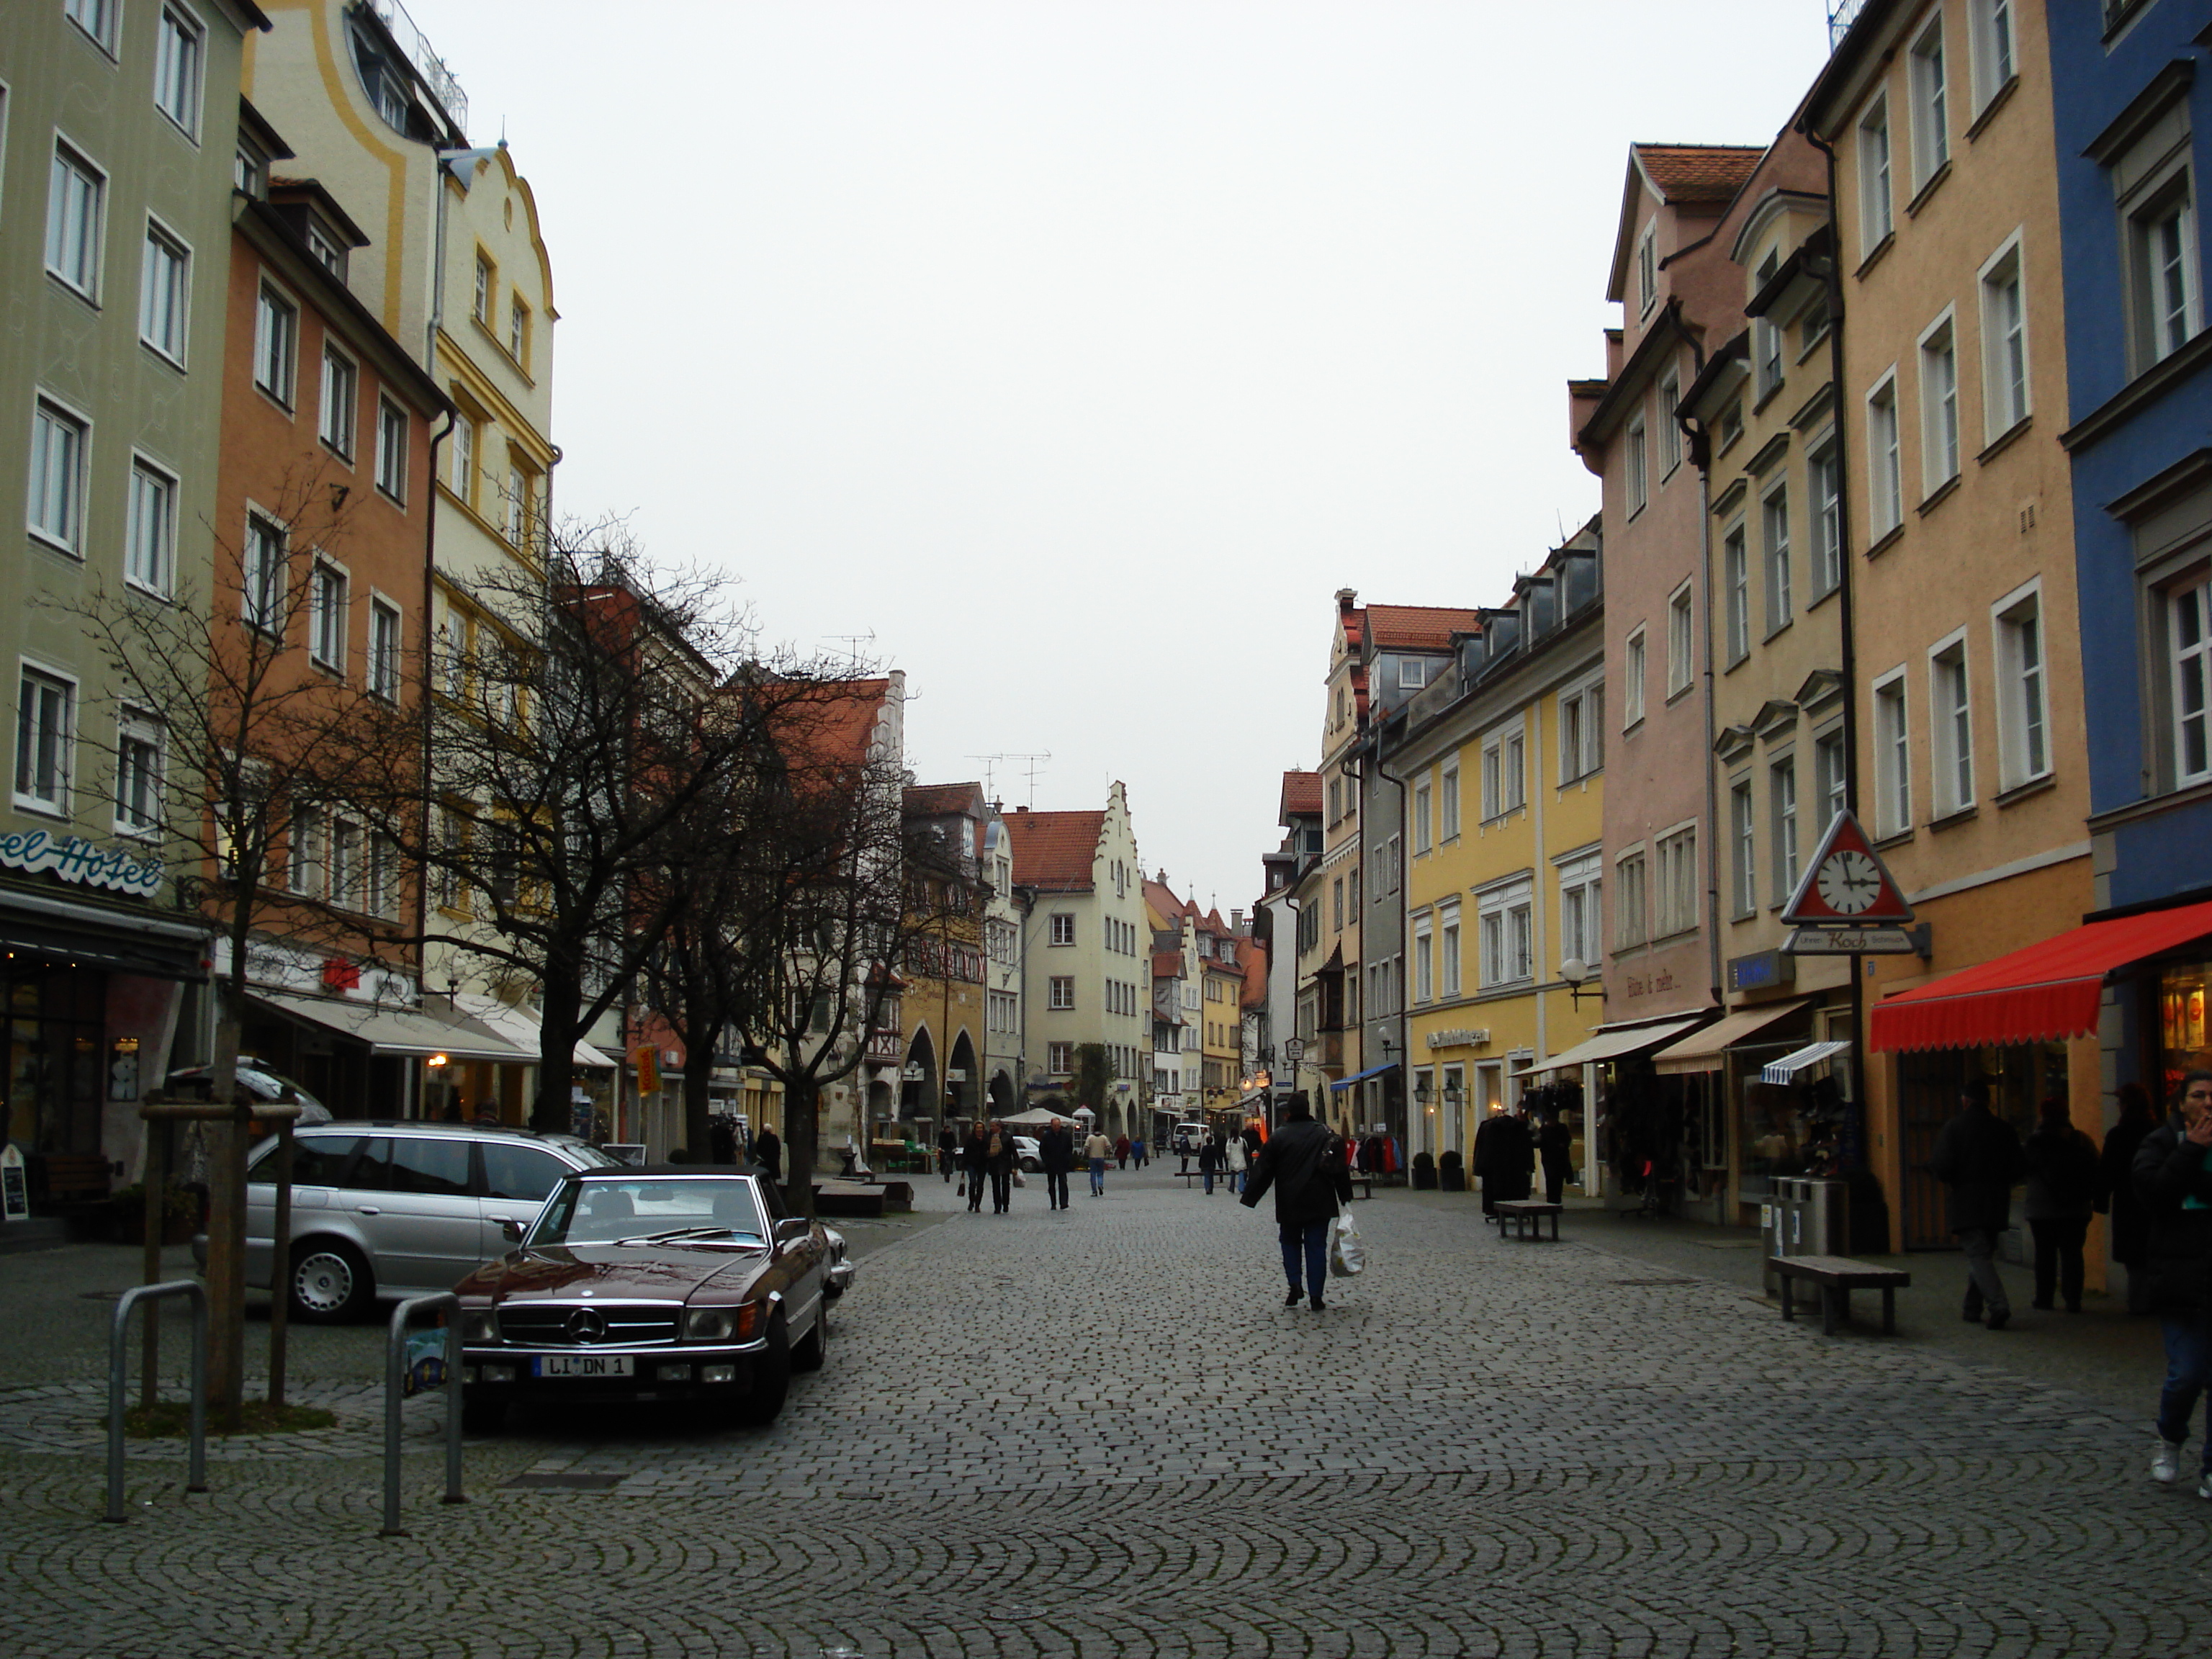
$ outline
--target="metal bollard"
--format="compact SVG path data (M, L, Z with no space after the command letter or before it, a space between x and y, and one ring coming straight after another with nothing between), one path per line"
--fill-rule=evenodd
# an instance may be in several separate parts
M443 1292L406 1299L392 1314L387 1342L384 1514L380 1537L408 1536L400 1524L400 1476L403 1380L406 1368L406 1335L416 1314L429 1310L446 1313L447 1488L441 1501L451 1504L466 1502L461 1487L462 1449L460 1341L460 1304L454 1292Z
M205 1468L208 1330L208 1304L204 1288L194 1280L181 1280L133 1287L122 1293L112 1322L109 1364L110 1401L106 1522L122 1522L127 1518L124 1505L127 1328L131 1311L140 1302L153 1303L179 1294L191 1298L193 1319L191 1395L191 1431L187 1492L197 1493L206 1492ZM150 1308L147 1316L150 1322L157 1315Z

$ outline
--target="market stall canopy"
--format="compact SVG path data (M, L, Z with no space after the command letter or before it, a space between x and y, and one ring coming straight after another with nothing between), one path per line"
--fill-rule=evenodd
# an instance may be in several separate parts
M468 1018L449 1018L419 1009L399 1009L353 999L315 997L258 987L249 992L249 1000L280 1015L318 1026L368 1045L380 1054L422 1056L442 1054L457 1060L526 1063L536 1059L535 1050L521 1050L499 1033Z
M1329 1085L1330 1090L1340 1091L1362 1081L1382 1075L1397 1068L1395 1061L1372 1067L1340 1080L1334 1081Z
M1000 1116L995 1120L1012 1129L1049 1127L1054 1121L1072 1121L1073 1114L1066 1112L1060 1112L1037 1108L1017 1114Z
M1741 1009L1660 1051L1654 1058L1656 1070L1662 1075L1717 1072L1724 1068L1724 1050L1768 1026L1807 1007L1811 999L1801 999Z
M1789 1085L1798 1072L1849 1049L1851 1045L1849 1040L1826 1040L1811 1043L1765 1066L1760 1072L1760 1081L1773 1085Z
M1581 1044L1530 1064L1514 1074L1522 1076L1569 1068L1638 1053L1678 1036L1697 1025L1703 1016L1693 1016L1632 1026L1602 1027Z
M1868 1047L1880 1052L2006 1045L2057 1040L2096 1031L2105 976L2112 970L2212 933L2212 901L2163 910L2083 924L2069 932L1887 999L1872 1011Z

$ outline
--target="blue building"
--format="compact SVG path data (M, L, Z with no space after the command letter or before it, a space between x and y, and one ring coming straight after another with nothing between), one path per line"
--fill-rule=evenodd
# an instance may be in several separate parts
M2145 916L2203 903L2212 933L2212 331L2206 328L2203 222L2196 207L2196 181L2212 158L2212 4L2204 0L2072 0L2047 7L2060 196L2069 426L2060 436L2071 461L2098 919ZM2206 1007L2211 943L2163 944L2189 929L2179 913L2154 922L2160 953L2114 976L2101 1021L2106 1087L2141 1081L2157 1099L2183 1068L2212 1063Z

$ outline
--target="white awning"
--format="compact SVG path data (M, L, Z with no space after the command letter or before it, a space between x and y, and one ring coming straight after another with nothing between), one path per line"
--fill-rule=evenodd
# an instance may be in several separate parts
M455 1018L422 1009L401 1009L353 999L315 997L258 987L249 990L250 999L280 1014L319 1026L370 1046L376 1053L417 1056L443 1054L455 1059L514 1063L535 1057L514 1046L500 1033L467 1018Z
M540 1022L526 1011L496 998L458 991L453 999L458 1010L505 1037L522 1051L524 1059L532 1064L538 1060L543 1049ZM574 1064L615 1070L618 1062L589 1042L578 1039L574 1048Z
M1796 1073L1850 1048L1852 1043L1847 1039L1817 1042L1798 1049L1763 1066L1759 1080L1772 1085L1787 1085L1792 1082Z
M1806 1007L1811 999L1799 999L1739 1009L1721 1020L1667 1048L1654 1057L1656 1071L1663 1075L1722 1071L1725 1049L1769 1025Z
M1679 1036L1697 1024L1701 1016L1694 1016L1632 1027L1602 1028L1584 1042L1567 1050L1531 1063L1515 1075L1524 1076L1570 1068L1639 1052Z

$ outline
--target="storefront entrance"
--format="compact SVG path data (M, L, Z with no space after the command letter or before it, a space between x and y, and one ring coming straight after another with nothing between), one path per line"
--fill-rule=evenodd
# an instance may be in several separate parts
M53 967L12 958L0 966L0 996L8 1014L9 1060L6 1081L9 1137L32 1152L48 1154L88 1154L101 1152L101 1116L106 1092L104 1034L107 975L97 970Z
M1951 1248L1954 1243L1946 1219L1945 1189L1928 1170L1942 1127L1959 1113L1961 1085L1977 1077L1990 1080L1991 1110L2025 1139L2036 1128L2038 1102L2048 1097L2067 1098L2069 1089L2068 1049L2063 1041L1974 1048L1911 1051L1897 1055L1897 1079L1904 1180L1903 1243L1905 1249Z

